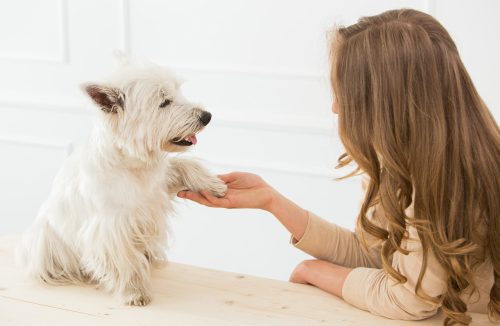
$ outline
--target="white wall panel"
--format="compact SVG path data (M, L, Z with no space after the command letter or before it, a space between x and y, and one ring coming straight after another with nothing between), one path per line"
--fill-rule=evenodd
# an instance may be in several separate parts
M66 156L71 144L59 140L8 136L0 135L0 149L2 153L0 161L0 192L1 196L0 203L0 235L18 233L32 223L40 205L46 198L56 172Z
M0 53L0 59L23 60L49 62L62 62L66 60L67 52L67 17L66 4L65 0L50 0L46 1L26 0L11 1L2 2L0 13Z
M16 138L24 137L30 139L54 139L63 142L79 142L83 139L90 133L93 122L93 114L85 112L77 112L57 110L50 110L51 107L41 106L25 106L9 104L8 106L0 108L0 113L1 117L0 122L0 135L6 137L8 136ZM88 108L90 112L94 108Z

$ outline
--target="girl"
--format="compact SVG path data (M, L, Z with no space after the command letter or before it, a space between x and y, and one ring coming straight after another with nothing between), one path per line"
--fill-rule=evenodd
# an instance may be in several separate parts
M347 176L362 173L366 175L366 192L354 233L328 222L301 208L283 196L256 175L238 172L219 176L229 186L225 198L216 198L207 193L181 192L177 195L211 207L238 208L257 208L269 211L291 232L293 245L318 259L300 263L289 278L293 282L311 284L340 297L357 307L388 318L416 320L433 316L441 306L446 316L445 324L469 324L471 320L466 311L488 313L491 320L498 321L500 317L500 139L497 124L478 94L460 58L455 45L447 31L432 17L424 13L406 9L385 12L379 15L360 19L355 25L338 29L331 47L331 81L335 99L331 110L339 115L339 134L347 152L339 158L339 168L354 160L358 168Z

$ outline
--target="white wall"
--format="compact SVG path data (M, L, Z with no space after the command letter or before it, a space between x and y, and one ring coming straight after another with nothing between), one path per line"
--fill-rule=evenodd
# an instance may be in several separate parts
M203 103L214 115L213 123L199 136L200 142L191 154L204 158L215 172L242 170L259 173L277 188L301 205L341 225L352 228L361 194L356 180L333 182L335 160L342 150L336 135L335 120L330 113L330 96L327 79L326 32L332 25L353 23L359 16L375 14L391 8L411 7L435 14L449 30L457 42L465 62L481 94L498 119L500 100L496 78L500 75L500 46L498 40L500 29L500 1L419 1L247 0L179 0L175 1L135 0L104 1L100 0L8 0L0 3L0 234L19 233L31 222L50 188L50 183L66 154L83 139L90 129L94 110L77 88L81 82L98 79L112 68L112 49L119 49L173 67L188 81L185 86L186 95ZM298 262L308 257L289 246L287 232L267 213L249 210L229 211L212 209L180 202L177 216L172 218L175 238L170 251L171 260L215 268L284 279Z

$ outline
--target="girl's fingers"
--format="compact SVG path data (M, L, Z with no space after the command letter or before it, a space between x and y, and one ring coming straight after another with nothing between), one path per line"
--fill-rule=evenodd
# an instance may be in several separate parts
M215 196L214 196L209 192L205 190L203 190L202 189L201 194L212 206L219 207L228 208L228 200L224 198L219 198Z
M198 193L190 191L182 191L178 193L178 197L188 199L203 205L210 207L214 207L212 203L205 198L205 197Z
M236 172L232 172L227 174L218 175L216 176L226 183L230 183L236 180L237 180L237 174Z
M191 191L182 191L178 193L178 197L188 199L203 205L210 207L219 207L228 208L228 203L227 199L215 197L208 191L205 190L200 193Z

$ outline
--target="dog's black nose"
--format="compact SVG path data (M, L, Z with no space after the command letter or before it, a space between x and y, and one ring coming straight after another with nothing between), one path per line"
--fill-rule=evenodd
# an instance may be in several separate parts
M210 121L212 116L210 112L204 111L203 111L200 117L200 120L204 126L208 125L208 124Z

